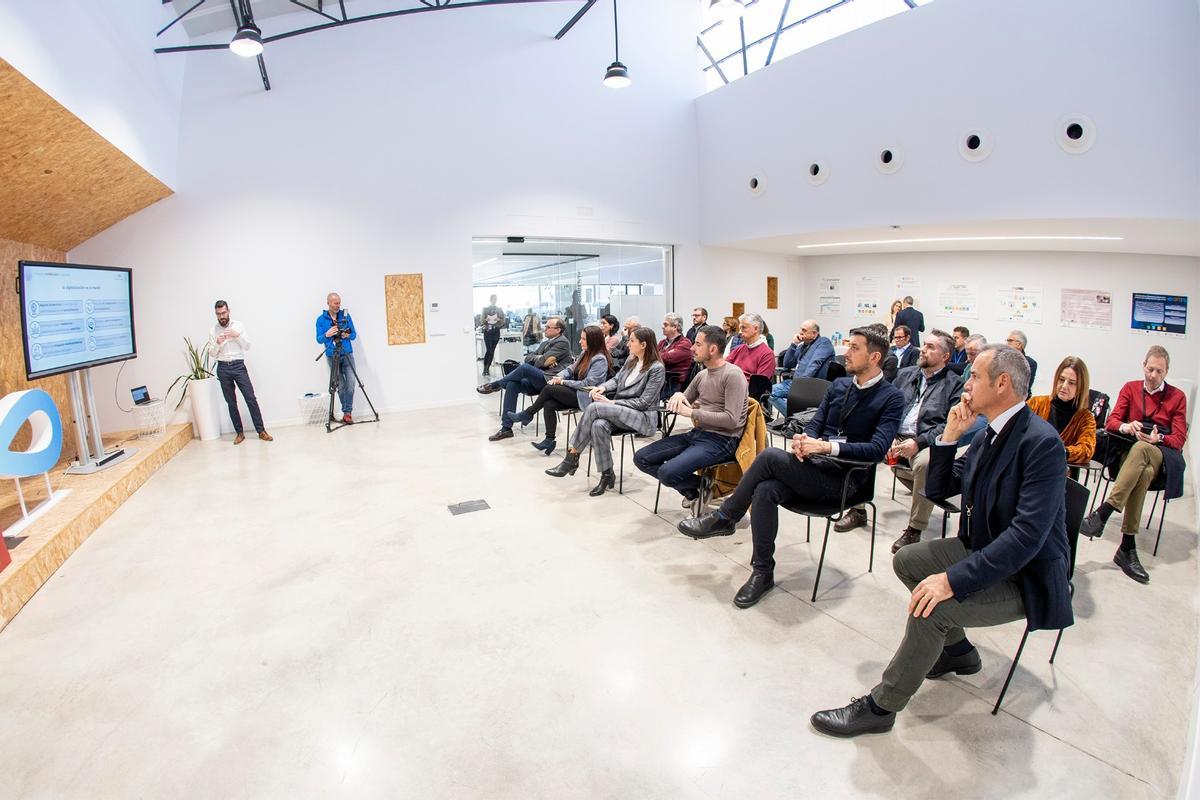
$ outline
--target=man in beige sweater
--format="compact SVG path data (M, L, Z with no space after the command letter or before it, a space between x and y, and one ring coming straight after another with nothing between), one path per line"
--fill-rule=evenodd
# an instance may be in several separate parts
M667 402L667 410L692 419L692 431L670 436L641 448L634 456L635 465L641 470L680 492L688 504L697 500L700 483L696 470L732 460L746 424L748 385L741 368L725 362L723 356L726 340L724 331L717 326L705 325L698 330L692 350L695 361L704 367L684 392L676 392Z

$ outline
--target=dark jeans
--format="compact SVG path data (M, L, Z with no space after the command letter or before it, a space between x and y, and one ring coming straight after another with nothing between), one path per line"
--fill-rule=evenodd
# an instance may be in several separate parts
M339 362L339 384L337 392L340 399L341 410L343 414L352 414L355 389L355 380L353 372L354 362L352 353L342 353ZM332 372L333 357L327 355L327 360ZM331 387L332 385L332 373L331 375Z
M701 482L694 472L702 468L731 461L741 437L731 437L694 429L686 433L670 436L645 446L636 452L633 460L638 469L656 478L664 485L677 490L687 498L695 499Z
M539 394L546 384L547 378L543 371L527 363L522 363L509 374L493 383L504 391L502 410L509 414L515 412L519 395L524 394L534 396ZM502 416L502 429L511 429L512 424Z
M483 366L482 371L487 374L493 361L496 348L500 339L501 331L497 328L483 331L483 338L485 346L485 353L483 357Z
M243 433L243 426L236 399L235 386L240 390L249 410L255 430L260 433L264 432L265 428L252 384L243 360L236 360L217 363L217 375L234 429L239 434Z
M800 461L793 453L776 448L767 448L758 455L750 469L744 473L735 490L718 509L721 516L735 522L740 520L750 508L753 545L752 566L755 572L773 573L775 542L778 530L779 506L809 503L836 503L841 494L842 472L836 465L819 458Z
M527 408L526 412L532 415L542 411L544 416L546 438L555 439L558 420L557 412L561 410L578 409L578 397L575 390L563 385L546 385L541 391L533 405Z

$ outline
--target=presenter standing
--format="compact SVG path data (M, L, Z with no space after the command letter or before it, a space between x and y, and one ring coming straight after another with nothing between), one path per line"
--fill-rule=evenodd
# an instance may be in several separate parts
M349 313L341 310L341 299L337 293L330 293L327 297L327 309L316 319L316 341L324 345L326 358L332 372L335 362L335 351L340 340L341 351L337 360L338 370L338 396L340 400L343 424L351 424L355 389L355 374L352 343L357 334Z
M211 330L207 345L209 355L217 360L217 375L236 435L234 445L241 444L245 439L234 386L240 390L250 412L252 421L260 439L264 441L272 441L273 437L266 432L261 413L244 360L251 343L241 322L231 319L227 302L219 299L214 305L217 323Z

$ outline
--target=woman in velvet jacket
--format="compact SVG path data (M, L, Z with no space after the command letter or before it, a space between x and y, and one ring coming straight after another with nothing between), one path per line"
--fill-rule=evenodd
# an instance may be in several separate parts
M1054 394L1029 398L1027 404L1034 413L1051 423L1059 433L1064 445L1068 464L1087 464L1094 455L1096 444L1096 420L1090 410L1089 395L1090 382L1088 370L1084 362L1077 357L1069 356L1060 363L1055 373L1053 384Z
M571 364L548 381L533 404L523 411L509 414L509 421L525 426L533 421L534 415L541 411L545 422L545 440L531 445L549 455L554 448L558 418L557 411L584 408L593 401L588 390L603 383L611 373L609 356L601 328L595 325L587 325L581 333L580 338L581 355Z

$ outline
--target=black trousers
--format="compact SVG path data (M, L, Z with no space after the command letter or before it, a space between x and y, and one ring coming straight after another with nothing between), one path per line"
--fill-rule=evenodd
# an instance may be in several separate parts
M819 457L799 461L792 452L768 447L758 455L749 470L745 472L733 493L725 501L719 510L722 516L735 522L739 520L751 509L753 549L752 566L755 572L773 573L775 542L778 530L779 506L805 503L837 501L840 497L843 478L841 468Z
M563 385L546 385L541 391L533 404L527 408L526 412L533 414L543 411L546 434L546 438L555 438L558 418L556 411L579 408L577 395L575 390Z
M256 431L261 433L265 430L261 413L249 375L243 360L237 360L218 362L217 375L233 426L237 433L243 433L243 426L236 399L235 386L240 390L249 410Z
M483 359L483 372L488 372L493 361L496 348L500 339L501 332L498 328L483 331L483 338L485 346L485 353Z

